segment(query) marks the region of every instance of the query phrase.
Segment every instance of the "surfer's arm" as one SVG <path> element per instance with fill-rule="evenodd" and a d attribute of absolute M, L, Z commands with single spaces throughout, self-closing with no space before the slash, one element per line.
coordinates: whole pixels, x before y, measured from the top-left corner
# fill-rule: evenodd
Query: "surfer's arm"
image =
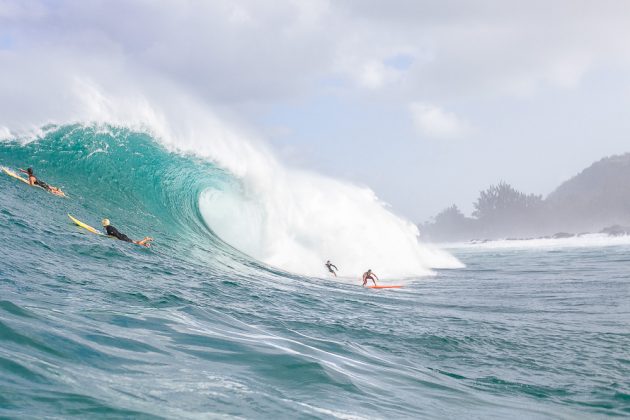
<path fill-rule="evenodd" d="M 331 266 L 335 268 L 335 270 L 338 270 L 338 268 L 334 265 L 331 264 Z"/>
<path fill-rule="evenodd" d="M 29 184 L 29 185 L 33 186 L 35 183 L 32 179 L 32 178 L 28 173 L 27 171 L 21 168 L 18 168 L 19 171 L 28 175 L 27 180 Z"/>

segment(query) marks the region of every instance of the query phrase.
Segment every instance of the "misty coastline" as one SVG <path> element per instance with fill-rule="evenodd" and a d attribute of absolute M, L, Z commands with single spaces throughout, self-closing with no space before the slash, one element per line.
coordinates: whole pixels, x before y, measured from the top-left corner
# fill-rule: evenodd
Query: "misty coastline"
<path fill-rule="evenodd" d="M 508 240 L 561 239 L 584 236 L 590 234 L 600 234 L 612 237 L 630 235 L 630 152 L 601 159 L 560 185 L 546 197 L 539 195 L 522 193 L 503 181 L 482 190 L 473 206 L 474 210 L 470 216 L 464 215 L 455 203 L 419 226 L 422 238 L 434 242 L 456 242 L 467 241 L 479 243 L 497 240 Z"/>

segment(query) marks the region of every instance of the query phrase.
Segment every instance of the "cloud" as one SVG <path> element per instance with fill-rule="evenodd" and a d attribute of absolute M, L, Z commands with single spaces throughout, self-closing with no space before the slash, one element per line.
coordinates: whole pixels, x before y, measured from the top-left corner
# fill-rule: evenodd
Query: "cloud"
<path fill-rule="evenodd" d="M 439 107 L 434 105 L 417 102 L 412 102 L 409 107 L 415 127 L 421 135 L 433 138 L 446 139 L 459 138 L 466 135 L 470 130 L 469 125 L 458 118 L 455 114 L 445 111 Z"/>
<path fill-rule="evenodd" d="M 10 20 L 28 20 L 42 17 L 45 13 L 45 7 L 41 4 L 34 2 L 3 1 L 2 1 L 0 4 L 0 19 L 9 21 Z"/>
<path fill-rule="evenodd" d="M 630 37 L 630 3 L 625 1 L 579 2 L 558 0 L 552 8 L 542 1 L 521 2 L 481 0 L 473 3 L 416 1 L 383 2 L 370 0 L 339 2 L 324 0 L 279 0 L 270 6 L 253 0 L 152 2 L 141 1 L 77 2 L 68 0 L 29 2 L 2 0 L 0 6 L 0 38 L 10 35 L 13 47 L 34 55 L 46 50 L 60 50 L 78 55 L 111 53 L 122 55 L 136 66 L 148 68 L 170 78 L 211 102 L 232 105 L 255 102 L 266 104 L 316 93 L 319 81 L 340 76 L 346 80 L 344 87 L 349 93 L 378 92 L 389 98 L 396 96 L 402 105 L 420 96 L 436 103 L 464 94 L 491 95 L 519 95 L 535 93 L 541 87 L 551 85 L 569 89 L 577 87 L 588 71 L 605 62 L 630 66 L 630 44 L 624 41 Z M 403 55 L 413 66 L 401 65 L 391 58 Z"/>
<path fill-rule="evenodd" d="M 354 37 L 364 40 L 374 51 L 406 43 L 416 50 L 416 64 L 404 77 L 404 83 L 391 86 L 403 102 L 421 96 L 433 102 L 441 102 L 466 95 L 503 97 L 533 95 L 550 88 L 577 89 L 589 72 L 614 65 L 627 70 L 630 65 L 630 44 L 621 41 L 630 37 L 630 4 L 626 1 L 578 2 L 558 0 L 551 8 L 546 2 L 535 0 L 527 2 L 481 0 L 464 4 L 447 0 L 439 2 L 413 1 L 381 2 L 373 0 L 351 1 L 341 3 L 339 8 L 352 18 L 348 23 L 349 28 L 354 25 Z M 355 50 L 347 48 L 347 54 L 356 54 Z"/>
<path fill-rule="evenodd" d="M 38 88 L 43 97 L 50 86 L 57 86 L 54 97 L 59 98 L 71 71 L 100 83 L 116 74 L 131 81 L 149 74 L 173 84 L 208 104 L 238 112 L 255 107 L 257 111 L 279 104 L 320 95 L 325 81 L 336 80 L 334 92 L 349 96 L 371 95 L 369 100 L 405 109 L 419 97 L 427 103 L 411 105 L 415 126 L 425 135 L 444 138 L 463 136 L 468 126 L 454 115 L 430 104 L 454 103 L 464 97 L 470 102 L 477 99 L 532 96 L 551 86 L 560 89 L 577 89 L 591 70 L 607 66 L 621 73 L 630 69 L 630 17 L 630 3 L 622 1 L 582 2 L 578 8 L 570 1 L 559 0 L 552 9 L 537 1 L 529 3 L 480 1 L 454 7 L 452 2 L 399 1 L 384 3 L 375 1 L 279 0 L 271 6 L 252 0 L 200 2 L 183 0 L 174 3 L 114 0 L 110 2 L 38 1 L 0 0 L 0 97 L 0 117 L 17 114 L 14 97 L 20 98 L 16 81 L 27 80 L 20 84 L 26 90 Z M 46 104 L 50 99 L 25 96 L 30 104 Z"/>
<path fill-rule="evenodd" d="M 370 89 L 376 89 L 381 88 L 397 80 L 401 72 L 394 67 L 388 66 L 384 63 L 379 61 L 372 61 L 364 64 L 360 69 L 358 76 L 358 80 L 361 85 Z"/>

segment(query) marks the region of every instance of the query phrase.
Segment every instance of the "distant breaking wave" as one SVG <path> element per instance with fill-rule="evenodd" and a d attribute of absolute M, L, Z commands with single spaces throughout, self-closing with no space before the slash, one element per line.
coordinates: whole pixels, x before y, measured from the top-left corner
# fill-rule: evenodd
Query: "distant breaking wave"
<path fill-rule="evenodd" d="M 464 248 L 471 249 L 517 249 L 540 248 L 570 248 L 593 247 L 600 247 L 626 245 L 630 245 L 630 236 L 610 236 L 606 234 L 594 233 L 564 238 L 546 238 L 524 239 L 510 239 L 448 243 L 442 244 L 445 248 L 456 249 L 460 249 Z"/>

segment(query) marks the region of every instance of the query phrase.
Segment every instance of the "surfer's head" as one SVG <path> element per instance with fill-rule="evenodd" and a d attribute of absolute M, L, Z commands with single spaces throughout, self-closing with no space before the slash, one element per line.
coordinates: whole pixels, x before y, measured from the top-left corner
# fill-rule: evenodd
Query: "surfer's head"
<path fill-rule="evenodd" d="M 33 171 L 32 167 L 29 167 L 28 169 L 27 167 L 27 171 L 28 175 L 33 175 Z"/>
<path fill-rule="evenodd" d="M 110 223 L 109 219 L 106 218 L 102 220 L 102 224 L 105 228 L 106 227 L 110 225 Z"/>

